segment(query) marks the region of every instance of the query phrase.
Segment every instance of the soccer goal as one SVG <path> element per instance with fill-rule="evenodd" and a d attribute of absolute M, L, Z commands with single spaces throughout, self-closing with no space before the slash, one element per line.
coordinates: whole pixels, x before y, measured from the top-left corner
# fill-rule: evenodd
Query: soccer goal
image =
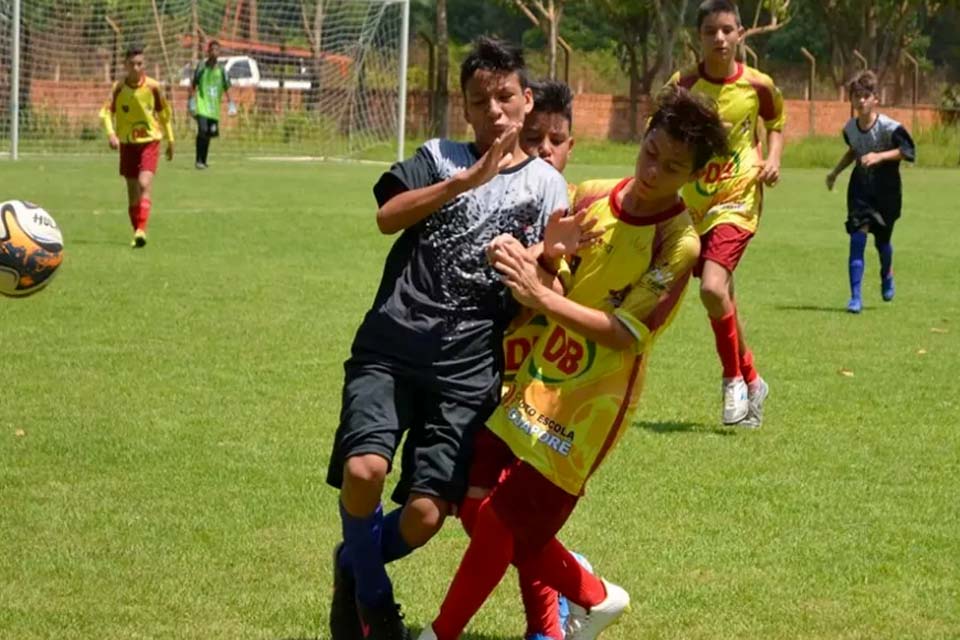
<path fill-rule="evenodd" d="M 405 128 L 407 46 L 409 41 L 409 0 L 0 0 L 0 107 L 3 113 L 0 134 L 5 151 L 79 152 L 106 149 L 97 114 L 109 95 L 111 84 L 124 76 L 124 52 L 131 43 L 144 44 L 147 74 L 162 82 L 175 110 L 175 131 L 181 139 L 192 139 L 195 126 L 186 109 L 192 71 L 206 58 L 206 44 L 215 39 L 221 44 L 220 60 L 231 80 L 230 96 L 239 108 L 236 117 L 230 117 L 224 100 L 218 151 L 235 151 L 247 154 L 355 157 L 380 146 L 379 155 L 402 157 Z M 20 100 L 12 100 L 18 84 Z"/>

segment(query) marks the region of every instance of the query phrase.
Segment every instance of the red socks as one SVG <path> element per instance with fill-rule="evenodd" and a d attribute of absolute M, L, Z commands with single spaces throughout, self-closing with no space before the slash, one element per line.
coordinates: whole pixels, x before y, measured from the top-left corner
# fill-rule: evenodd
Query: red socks
<path fill-rule="evenodd" d="M 754 363 L 752 351 L 751 352 L 748 347 L 740 356 L 740 369 L 745 381 L 748 385 L 753 383 L 759 376 L 759 375 L 754 366 Z"/>
<path fill-rule="evenodd" d="M 534 574 L 528 575 L 529 570 L 519 572 L 521 595 L 527 623 L 525 637 L 530 637 L 538 633 L 551 638 L 560 639 L 564 635 L 559 623 L 559 607 L 557 591 L 545 584 Z"/>
<path fill-rule="evenodd" d="M 715 335 L 716 349 L 722 364 L 724 378 L 736 378 L 742 375 L 740 364 L 739 343 L 736 315 L 735 311 L 719 319 L 710 318 L 711 326 Z"/>
<path fill-rule="evenodd" d="M 496 514 L 489 500 L 484 500 L 477 514 L 470 543 L 459 566 L 440 609 L 440 614 L 431 625 L 439 640 L 457 640 L 469 621 L 480 608 L 506 573 L 514 553 L 514 539 L 512 533 Z"/>
<path fill-rule="evenodd" d="M 152 203 L 150 198 L 142 197 L 137 205 L 128 205 L 128 214 L 131 225 L 134 230 L 146 230 L 147 223 L 150 215 Z"/>
<path fill-rule="evenodd" d="M 600 578 L 586 570 L 566 548 L 554 537 L 541 550 L 537 555 L 517 565 L 523 575 L 536 575 L 545 583 L 563 594 L 571 601 L 587 609 L 600 604 L 606 597 L 605 589 Z"/>

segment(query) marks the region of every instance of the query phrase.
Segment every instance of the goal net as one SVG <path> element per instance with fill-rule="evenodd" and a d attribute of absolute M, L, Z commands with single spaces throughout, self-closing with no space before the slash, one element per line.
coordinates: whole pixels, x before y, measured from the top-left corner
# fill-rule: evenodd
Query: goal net
<path fill-rule="evenodd" d="M 319 156 L 395 155 L 399 132 L 398 112 L 403 95 L 400 81 L 405 0 L 76 0 L 21 0 L 20 107 L 19 132 L 21 151 L 91 151 L 107 148 L 97 113 L 109 96 L 112 82 L 124 77 L 124 51 L 131 43 L 144 44 L 147 74 L 162 82 L 175 111 L 175 130 L 179 139 L 192 140 L 196 127 L 186 108 L 192 71 L 205 59 L 206 44 L 215 38 L 221 45 L 220 61 L 231 79 L 230 98 L 237 104 L 237 116 L 228 116 L 225 99 L 216 152 L 237 151 L 249 154 L 287 154 Z M 0 135 L 9 150 L 13 0 L 0 0 Z"/>

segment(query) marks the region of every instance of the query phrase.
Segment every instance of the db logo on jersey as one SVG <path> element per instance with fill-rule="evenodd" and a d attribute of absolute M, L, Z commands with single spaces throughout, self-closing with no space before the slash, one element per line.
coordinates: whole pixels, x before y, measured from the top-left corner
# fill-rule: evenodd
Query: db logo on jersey
<path fill-rule="evenodd" d="M 595 344 L 591 341 L 582 342 L 577 336 L 572 336 L 561 326 L 557 326 L 546 340 L 542 355 L 545 364 L 553 366 L 547 367 L 538 367 L 533 357 L 530 361 L 530 375 L 547 383 L 553 383 L 560 382 L 581 376 L 591 368 L 595 357 Z M 547 375 L 544 369 L 553 368 L 566 377 L 556 378 Z"/>

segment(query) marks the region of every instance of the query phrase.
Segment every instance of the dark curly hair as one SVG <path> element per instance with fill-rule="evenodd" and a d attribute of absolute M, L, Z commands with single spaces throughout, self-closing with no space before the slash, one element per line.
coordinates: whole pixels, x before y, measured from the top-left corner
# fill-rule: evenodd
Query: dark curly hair
<path fill-rule="evenodd" d="M 520 49 L 508 43 L 492 38 L 482 36 L 475 41 L 473 48 L 461 66 L 460 75 L 461 90 L 465 90 L 467 82 L 478 71 L 482 70 L 500 73 L 516 73 L 519 78 L 521 87 L 525 89 L 529 87 L 529 80 L 523 55 Z"/>
<path fill-rule="evenodd" d="M 648 131 L 659 128 L 665 130 L 671 137 L 688 145 L 693 150 L 694 172 L 702 169 L 712 157 L 729 153 L 726 130 L 717 112 L 715 103 L 695 95 L 683 88 L 675 85 L 669 85 L 657 96 L 656 109 L 649 122 Z"/>
<path fill-rule="evenodd" d="M 851 98 L 860 95 L 876 95 L 878 80 L 876 75 L 873 71 L 865 70 L 860 72 L 850 80 L 848 87 L 848 91 Z"/>

